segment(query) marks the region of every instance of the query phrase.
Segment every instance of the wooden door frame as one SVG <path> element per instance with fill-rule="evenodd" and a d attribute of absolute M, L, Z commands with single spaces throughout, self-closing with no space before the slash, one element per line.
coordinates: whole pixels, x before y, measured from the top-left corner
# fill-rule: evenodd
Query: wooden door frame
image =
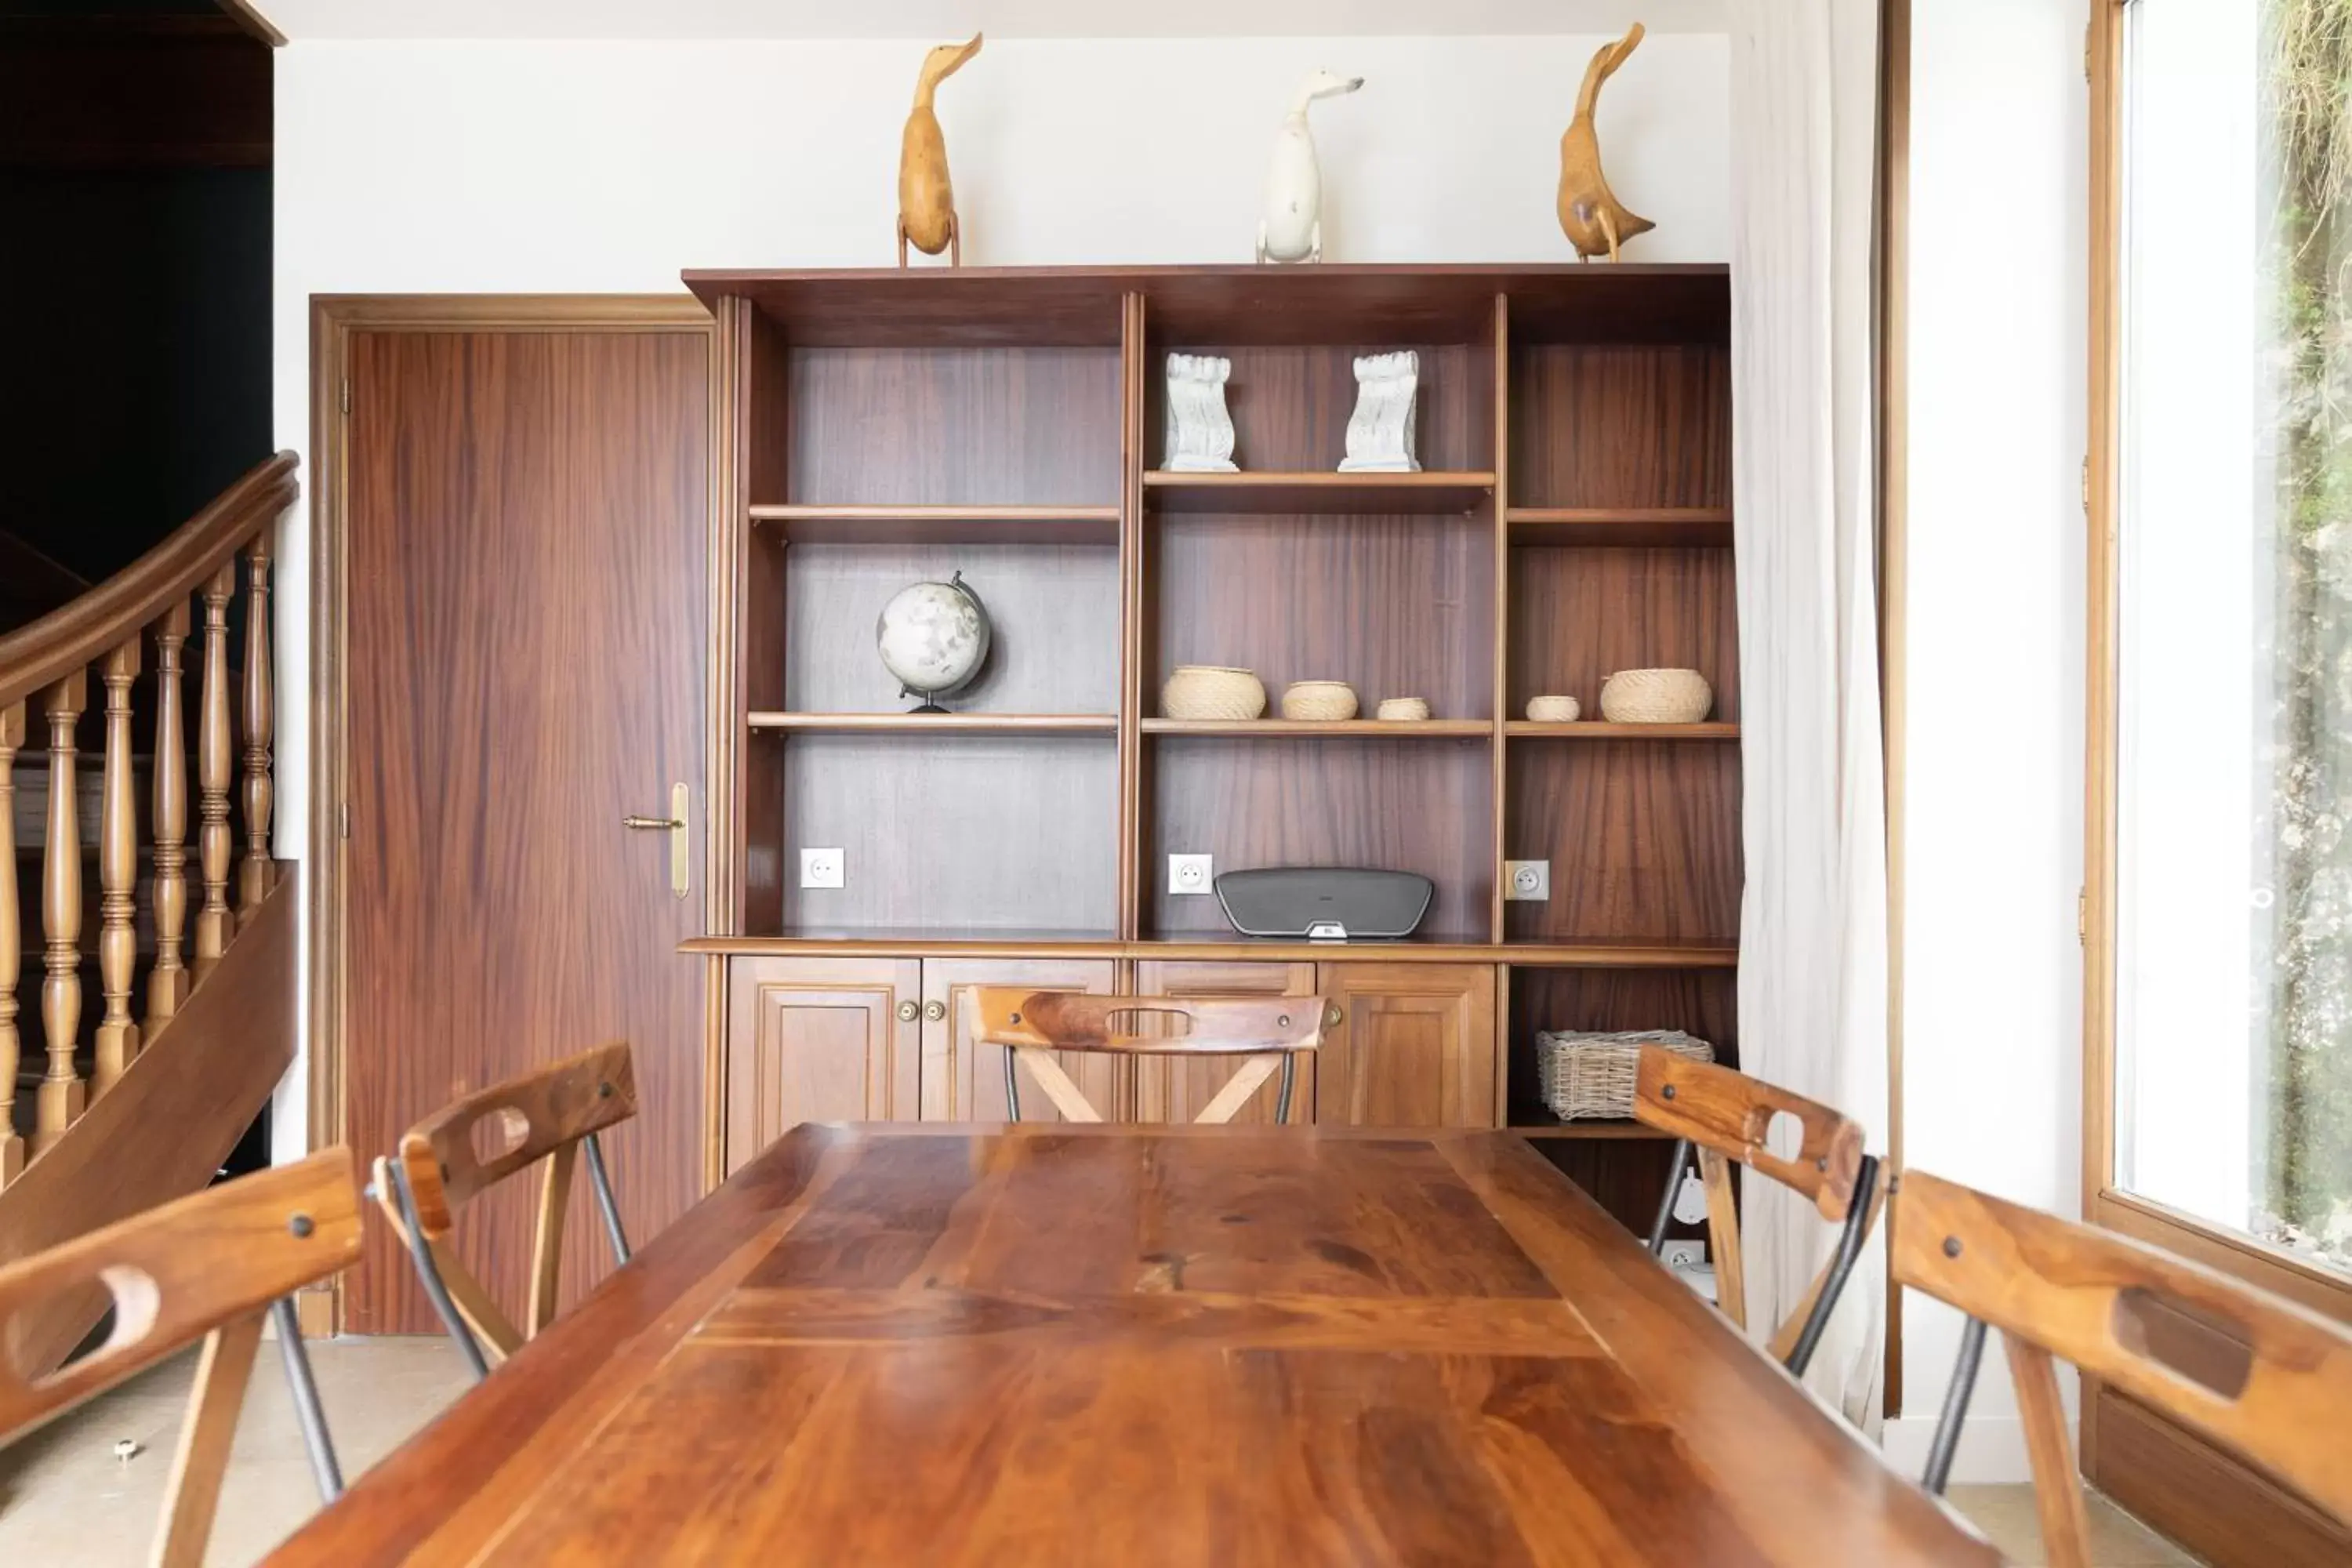
<path fill-rule="evenodd" d="M 708 517 L 710 631 L 719 628 L 724 563 L 733 542 L 720 503 L 721 365 L 713 319 L 691 295 L 313 295 L 310 299 L 310 439 L 309 850 L 304 866 L 310 1144 L 314 1152 L 348 1139 L 345 900 L 347 882 L 342 813 L 348 773 L 348 547 L 346 395 L 351 336 L 355 332 L 701 332 L 709 342 Z M 705 961 L 703 1123 L 705 1191 L 723 1176 L 723 1062 L 714 1059 L 709 1016 L 723 1004 L 723 960 Z M 717 802 L 730 751 L 731 661 L 714 660 L 705 685 L 703 799 Z M 725 931 L 728 903 L 719 869 L 728 838 L 707 804 L 701 895 L 705 931 Z M 333 1281 L 333 1327 L 341 1326 L 341 1279 Z"/>
<path fill-rule="evenodd" d="M 2092 0 L 2084 63 L 2089 86 L 2087 412 L 2084 491 L 2087 602 L 2084 871 L 2081 907 L 2083 973 L 2081 1205 L 2084 1220 L 2189 1258 L 2341 1321 L 2352 1324 L 2352 1281 L 2244 1235 L 2126 1191 L 2116 1184 L 2116 982 L 2121 410 L 2124 10 L 2129 0 Z M 2191 1549 L 2208 1552 L 2261 1521 L 2310 1530 L 2316 1512 L 2259 1474 L 2152 1413 L 2085 1380 L 2080 1412 L 2080 1468 L 2137 1512 L 2163 1502 L 2159 1491 L 2188 1498 L 2164 1524 L 2191 1527 L 2203 1535 L 2183 1535 Z M 2144 1455 L 2152 1436 L 2171 1446 L 2179 1457 L 2168 1486 L 2135 1487 L 2135 1476 L 2102 1465 L 2102 1421 L 2114 1421 Z M 2178 1484 L 2193 1469 L 2196 1486 Z"/>

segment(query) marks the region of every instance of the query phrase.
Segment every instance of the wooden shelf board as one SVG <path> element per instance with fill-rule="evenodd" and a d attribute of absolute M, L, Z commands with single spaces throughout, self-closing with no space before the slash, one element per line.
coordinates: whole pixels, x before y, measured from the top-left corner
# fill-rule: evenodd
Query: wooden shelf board
<path fill-rule="evenodd" d="M 1669 1140 L 1675 1135 L 1631 1119 L 1594 1119 L 1563 1121 L 1541 1106 L 1513 1106 L 1509 1113 L 1507 1131 L 1533 1139 L 1598 1140 Z"/>
<path fill-rule="evenodd" d="M 1512 507 L 1507 511 L 1509 542 L 1514 545 L 1657 548 L 1729 547 L 1732 543 L 1732 514 L 1729 509 L 1680 508 L 1642 509 L 1599 509 Z"/>
<path fill-rule="evenodd" d="M 1425 470 L 1409 473 L 1344 473 L 1330 471 L 1204 473 L 1149 470 L 1142 475 L 1147 506 L 1164 511 L 1183 512 L 1363 515 L 1467 513 L 1492 495 L 1496 477 L 1490 471 Z"/>
<path fill-rule="evenodd" d="M 1341 962 L 1355 961 L 1497 963 L 1538 967 L 1631 968 L 1730 968 L 1737 964 L 1736 947 L 1613 942 L 1554 943 L 1521 942 L 1490 943 L 1459 935 L 1389 942 L 1318 942 L 1246 939 L 1228 932 L 1174 933 L 1125 941 L 1103 932 L 961 930 L 951 936 L 936 930 L 878 930 L 871 928 L 742 936 L 703 935 L 680 943 L 679 952 L 719 955 L 819 956 L 1046 957 L 1226 962 Z"/>
<path fill-rule="evenodd" d="M 1567 723 L 1511 721 L 1506 723 L 1506 733 L 1514 738 L 1580 740 L 1710 741 L 1737 741 L 1741 729 L 1737 722 L 1715 721 L 1679 724 L 1612 722 L 1602 721 L 1580 721 Z"/>
<path fill-rule="evenodd" d="M 1139 725 L 1145 734 L 1259 738 L 1284 737 L 1481 738 L 1491 735 L 1493 725 L 1488 720 L 1385 721 L 1360 719 L 1339 721 L 1301 721 L 1276 718 L 1232 721 L 1144 718 Z"/>
<path fill-rule="evenodd" d="M 918 505 L 898 506 L 857 504 L 837 505 L 791 503 L 755 505 L 748 510 L 754 526 L 774 531 L 793 542 L 897 543 L 1117 543 L 1120 517 L 1118 506 Z"/>
<path fill-rule="evenodd" d="M 815 712 L 751 711 L 748 727 L 754 731 L 965 736 L 1034 734 L 1117 734 L 1117 718 L 1110 714 L 1002 714 L 970 712 L 930 714 L 895 712 L 831 713 Z"/>

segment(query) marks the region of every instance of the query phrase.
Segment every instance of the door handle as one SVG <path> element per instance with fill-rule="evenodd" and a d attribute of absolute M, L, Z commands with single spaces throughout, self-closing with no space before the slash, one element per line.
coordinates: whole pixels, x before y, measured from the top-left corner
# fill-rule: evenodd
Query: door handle
<path fill-rule="evenodd" d="M 625 829 L 644 831 L 667 831 L 670 837 L 671 889 L 675 897 L 683 900 L 688 894 L 690 883 L 690 835 L 689 825 L 690 797 L 688 785 L 682 782 L 672 784 L 669 816 L 651 816 L 631 814 L 624 816 L 622 824 Z"/>

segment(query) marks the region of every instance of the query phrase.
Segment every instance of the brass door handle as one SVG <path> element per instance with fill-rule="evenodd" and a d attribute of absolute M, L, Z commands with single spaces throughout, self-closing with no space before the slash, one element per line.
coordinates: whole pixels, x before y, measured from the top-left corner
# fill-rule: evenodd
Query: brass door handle
<path fill-rule="evenodd" d="M 690 796 L 688 785 L 682 781 L 672 785 L 669 816 L 651 816 L 631 814 L 621 818 L 625 829 L 645 831 L 667 831 L 670 836 L 670 862 L 672 892 L 680 900 L 688 897 L 690 881 L 690 836 L 688 826 Z"/>
<path fill-rule="evenodd" d="M 912 1023 L 919 1017 L 918 1005 L 912 1001 L 902 1001 L 897 1005 L 896 1016 L 901 1023 Z"/>

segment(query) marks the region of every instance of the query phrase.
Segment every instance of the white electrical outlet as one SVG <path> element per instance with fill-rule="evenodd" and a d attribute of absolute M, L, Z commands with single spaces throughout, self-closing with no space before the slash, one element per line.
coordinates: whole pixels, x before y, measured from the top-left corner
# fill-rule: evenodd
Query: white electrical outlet
<path fill-rule="evenodd" d="M 800 887 L 804 889 L 840 889 L 845 886 L 845 854 L 841 847 L 803 847 L 800 851 Z"/>
<path fill-rule="evenodd" d="M 1685 1224 L 1696 1224 L 1707 1217 L 1707 1205 L 1706 1187 L 1699 1176 L 1694 1173 L 1685 1172 L 1679 1185 L 1672 1211 L 1675 1218 Z"/>
<path fill-rule="evenodd" d="M 1706 1262 L 1706 1243 L 1697 1239 L 1667 1239 L 1663 1246 L 1662 1259 L 1670 1267 L 1679 1269 L 1693 1269 L 1703 1268 Z"/>
<path fill-rule="evenodd" d="M 1506 860 L 1505 865 L 1506 900 L 1528 901 L 1547 900 L 1549 897 L 1549 860 Z"/>
<path fill-rule="evenodd" d="M 1206 854 L 1172 854 L 1168 857 L 1169 891 L 1171 895 L 1203 895 L 1212 892 L 1213 881 L 1213 856 Z"/>

